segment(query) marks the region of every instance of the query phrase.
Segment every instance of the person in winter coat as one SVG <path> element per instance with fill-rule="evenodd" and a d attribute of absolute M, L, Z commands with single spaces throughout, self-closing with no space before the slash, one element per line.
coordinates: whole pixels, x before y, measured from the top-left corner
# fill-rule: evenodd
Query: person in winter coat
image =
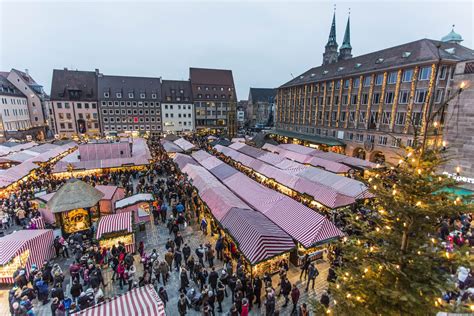
<path fill-rule="evenodd" d="M 308 279 L 306 289 L 306 291 L 308 291 L 310 283 L 311 281 L 312 283 L 312 288 L 314 291 L 314 286 L 316 277 L 319 275 L 319 272 L 312 262 L 311 263 L 308 270 Z"/>
<path fill-rule="evenodd" d="M 216 292 L 217 290 L 217 283 L 219 279 L 219 276 L 217 272 L 216 272 L 214 267 L 212 267 L 212 269 L 209 275 L 208 280 L 209 283 L 213 291 Z"/>
<path fill-rule="evenodd" d="M 302 262 L 301 268 L 300 281 L 304 274 L 305 280 L 307 277 L 308 271 L 310 263 L 309 256 L 310 255 L 306 254 L 303 259 Z"/>
<path fill-rule="evenodd" d="M 242 307 L 241 316 L 248 316 L 249 314 L 249 302 L 245 297 L 242 301 Z"/>
<path fill-rule="evenodd" d="M 323 305 L 327 308 L 329 307 L 330 299 L 330 298 L 327 291 L 324 291 L 322 295 L 321 294 L 320 303 Z"/>
<path fill-rule="evenodd" d="M 77 298 L 79 297 L 81 292 L 83 291 L 83 287 L 82 286 L 78 280 L 74 280 L 72 285 L 71 288 L 70 293 L 74 302 L 77 302 Z"/>
<path fill-rule="evenodd" d="M 178 249 L 182 247 L 181 246 L 184 242 L 184 241 L 183 237 L 182 237 L 180 232 L 178 232 L 175 237 L 174 242 L 176 246 Z"/>
<path fill-rule="evenodd" d="M 274 294 L 270 293 L 268 293 L 267 296 L 265 303 L 265 315 L 270 316 L 274 315 L 275 309 L 275 299 Z"/>
<path fill-rule="evenodd" d="M 166 289 L 165 291 L 164 287 L 160 287 L 158 293 L 159 296 L 163 303 L 165 308 L 166 308 L 166 305 L 169 299 L 168 300 L 168 295 Z"/>
<path fill-rule="evenodd" d="M 186 287 L 188 287 L 189 283 L 188 274 L 187 276 L 187 271 L 184 266 L 181 268 L 180 279 L 180 286 L 181 284 L 180 290 L 184 291 L 184 292 L 186 291 Z"/>
<path fill-rule="evenodd" d="M 232 316 L 239 316 L 239 312 L 235 304 L 232 304 L 232 306 L 229 312 L 229 315 Z"/>
<path fill-rule="evenodd" d="M 262 280 L 257 276 L 256 276 L 253 282 L 253 289 L 256 300 L 255 299 L 255 304 L 257 304 L 259 309 L 261 306 L 261 296 L 262 284 Z"/>
<path fill-rule="evenodd" d="M 123 288 L 123 286 L 125 282 L 125 266 L 123 262 L 122 261 L 118 264 L 117 268 L 117 272 L 119 280 L 119 284 L 121 291 Z"/>
<path fill-rule="evenodd" d="M 309 316 L 309 311 L 307 307 L 306 303 L 303 303 L 301 307 L 300 305 L 299 314 L 301 316 Z"/>
<path fill-rule="evenodd" d="M 291 312 L 292 316 L 295 312 L 296 313 L 299 299 L 300 297 L 300 292 L 295 283 L 291 292 L 291 297 L 293 305 L 293 307 Z"/>
<path fill-rule="evenodd" d="M 172 251 L 173 250 L 168 250 L 168 251 L 165 255 L 165 260 L 169 268 L 170 273 L 172 269 L 172 266 L 174 255 Z"/>
<path fill-rule="evenodd" d="M 41 301 L 42 301 L 43 305 L 46 305 L 49 301 L 48 297 L 49 293 L 49 290 L 48 285 L 44 280 L 40 279 L 36 281 L 35 286 L 38 292 L 38 300 Z"/>
<path fill-rule="evenodd" d="M 59 301 L 62 301 L 64 298 L 64 292 L 61 286 L 62 285 L 58 283 L 51 289 L 51 293 L 50 294 L 51 298 L 58 298 Z"/>
<path fill-rule="evenodd" d="M 174 255 L 174 260 L 177 273 L 178 272 L 182 262 L 182 253 L 179 247 L 175 250 Z"/>
<path fill-rule="evenodd" d="M 285 300 L 285 302 L 283 306 L 281 307 L 287 307 L 289 300 L 289 295 L 292 289 L 291 284 L 287 278 L 285 277 L 284 277 L 281 282 L 281 289 L 280 293 L 284 296 Z"/>
<path fill-rule="evenodd" d="M 225 287 L 224 285 L 220 280 L 217 285 L 216 297 L 218 304 L 218 312 L 221 313 L 222 313 L 222 301 L 224 300 L 225 292 Z"/>
<path fill-rule="evenodd" d="M 177 304 L 178 310 L 180 316 L 183 316 L 187 314 L 187 300 L 184 294 L 182 293 L 181 293 Z"/>
<path fill-rule="evenodd" d="M 184 262 L 188 262 L 188 260 L 191 254 L 191 249 L 187 243 L 185 243 L 182 249 L 182 253 L 184 258 Z"/>
<path fill-rule="evenodd" d="M 166 283 L 168 280 L 168 274 L 170 269 L 169 266 L 166 261 L 161 261 L 159 267 L 160 272 L 162 277 L 164 287 L 165 285 L 166 287 Z"/>

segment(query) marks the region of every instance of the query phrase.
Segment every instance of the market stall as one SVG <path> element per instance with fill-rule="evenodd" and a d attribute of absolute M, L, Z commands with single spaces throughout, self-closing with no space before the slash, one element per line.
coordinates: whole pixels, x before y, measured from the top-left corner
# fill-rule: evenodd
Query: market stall
<path fill-rule="evenodd" d="M 37 230 L 38 229 L 44 229 L 45 227 L 45 222 L 43 218 L 43 217 L 39 216 L 41 217 L 35 217 L 31 218 L 30 224 L 35 226 Z"/>
<path fill-rule="evenodd" d="M 109 185 L 96 185 L 95 188 L 104 194 L 103 198 L 99 202 L 100 210 L 101 214 L 110 214 L 115 213 L 115 203 L 119 200 L 123 199 L 125 196 L 125 189 L 117 186 Z"/>
<path fill-rule="evenodd" d="M 111 298 L 102 303 L 96 305 L 73 314 L 79 316 L 116 316 L 166 316 L 164 305 L 152 285 L 146 285 L 141 287 L 135 288 L 127 292 L 122 295 Z"/>
<path fill-rule="evenodd" d="M 56 223 L 59 223 L 63 233 L 68 235 L 72 233 L 88 230 L 92 226 L 92 222 L 97 220 L 100 215 L 99 202 L 105 194 L 86 183 L 80 180 L 75 179 L 71 179 L 62 186 L 47 203 L 47 207 L 51 213 L 55 215 L 55 219 Z"/>
<path fill-rule="evenodd" d="M 134 212 L 135 219 L 135 223 L 139 223 L 146 222 L 150 221 L 151 208 L 151 204 L 154 200 L 153 195 L 148 193 L 139 193 L 117 201 L 115 203 L 115 209 L 117 213 L 128 212 Z"/>
<path fill-rule="evenodd" d="M 0 238 L 0 283 L 14 283 L 13 274 L 18 268 L 26 268 L 27 274 L 31 267 L 34 263 L 39 268 L 41 268 L 45 260 L 48 260 L 54 256 L 54 251 L 53 242 L 54 238 L 52 230 L 47 230 L 40 229 L 36 230 L 21 230 Z"/>
<path fill-rule="evenodd" d="M 96 237 L 101 247 L 112 248 L 113 245 L 117 245 L 120 241 L 125 245 L 126 251 L 131 253 L 135 252 L 135 234 L 133 228 L 133 212 L 125 212 L 121 213 L 104 216 L 100 219 L 97 226 Z"/>

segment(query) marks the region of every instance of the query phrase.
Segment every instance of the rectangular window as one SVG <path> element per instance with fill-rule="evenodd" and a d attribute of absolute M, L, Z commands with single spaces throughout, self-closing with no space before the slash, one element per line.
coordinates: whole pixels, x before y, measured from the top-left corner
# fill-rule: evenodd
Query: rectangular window
<path fill-rule="evenodd" d="M 337 111 L 333 111 L 331 115 L 331 120 L 334 121 L 336 120 L 337 115 Z"/>
<path fill-rule="evenodd" d="M 360 84 L 360 78 L 354 78 L 353 81 L 353 86 L 354 88 L 358 88 Z"/>
<path fill-rule="evenodd" d="M 343 95 L 342 98 L 342 103 L 343 105 L 347 105 L 348 103 L 348 95 Z"/>
<path fill-rule="evenodd" d="M 383 84 L 383 74 L 379 74 L 376 76 L 375 85 L 378 86 L 379 86 Z"/>
<path fill-rule="evenodd" d="M 366 87 L 370 86 L 372 80 L 372 76 L 366 76 L 364 79 L 364 84 L 363 82 L 364 87 Z"/>
<path fill-rule="evenodd" d="M 351 96 L 351 105 L 356 105 L 357 103 L 357 95 L 355 94 Z"/>
<path fill-rule="evenodd" d="M 413 112 L 412 117 L 412 121 L 415 126 L 421 126 L 422 120 L 422 113 L 420 112 Z"/>
<path fill-rule="evenodd" d="M 382 124 L 386 124 L 386 125 L 390 124 L 391 116 L 391 112 L 383 112 L 382 119 Z"/>
<path fill-rule="evenodd" d="M 346 120 L 346 112 L 341 112 L 340 116 L 341 115 L 340 119 L 342 121 L 340 122 L 345 122 Z"/>
<path fill-rule="evenodd" d="M 380 93 L 376 92 L 374 94 L 373 92 L 372 104 L 379 104 L 380 102 Z"/>
<path fill-rule="evenodd" d="M 442 101 L 443 95 L 443 90 L 441 89 L 437 89 L 436 92 L 435 101 L 436 103 L 440 103 Z"/>
<path fill-rule="evenodd" d="M 400 147 L 401 143 L 401 138 L 392 138 L 391 145 L 393 147 Z"/>
<path fill-rule="evenodd" d="M 348 132 L 348 137 L 346 137 L 350 140 L 353 140 L 354 139 L 354 135 L 351 131 L 349 134 Z"/>
<path fill-rule="evenodd" d="M 373 135 L 367 135 L 367 141 L 371 143 L 374 143 L 375 141 L 375 136 Z"/>
<path fill-rule="evenodd" d="M 409 91 L 407 90 L 402 90 L 400 91 L 399 100 L 399 104 L 407 104 L 409 99 Z"/>
<path fill-rule="evenodd" d="M 336 80 L 336 84 L 335 89 L 338 90 L 340 89 L 341 83 L 339 79 L 337 82 Z"/>
<path fill-rule="evenodd" d="M 364 111 L 360 111 L 359 118 L 359 123 L 365 123 L 366 116 L 366 112 Z"/>
<path fill-rule="evenodd" d="M 364 135 L 362 134 L 358 134 L 360 133 L 356 134 L 356 142 L 363 142 L 364 140 Z"/>
<path fill-rule="evenodd" d="M 383 146 L 387 145 L 387 143 L 388 137 L 386 136 L 379 136 L 378 143 L 378 144 Z"/>
<path fill-rule="evenodd" d="M 404 125 L 406 116 L 406 113 L 404 112 L 398 112 L 396 115 L 395 124 L 398 125 Z"/>
<path fill-rule="evenodd" d="M 118 98 L 122 98 L 122 93 L 116 93 L 116 97 Z"/>
<path fill-rule="evenodd" d="M 387 79 L 387 84 L 395 84 L 397 79 L 397 72 L 390 72 Z"/>
<path fill-rule="evenodd" d="M 77 109 L 82 109 L 82 104 L 81 103 L 77 103 L 77 105 L 76 103 Z"/>
<path fill-rule="evenodd" d="M 109 98 L 109 93 L 108 92 L 104 92 L 104 96 L 105 98 Z"/>
<path fill-rule="evenodd" d="M 349 78 L 348 80 L 347 78 L 344 83 L 344 88 L 349 88 L 350 82 Z"/>
<path fill-rule="evenodd" d="M 413 69 L 405 69 L 403 73 L 402 82 L 410 82 L 412 81 L 413 73 Z"/>
<path fill-rule="evenodd" d="M 368 95 L 369 94 L 366 93 L 362 94 L 361 103 L 363 105 L 367 105 L 368 103 Z"/>
<path fill-rule="evenodd" d="M 387 91 L 385 94 L 385 102 L 383 103 L 388 104 L 392 104 L 393 102 L 394 96 L 394 92 L 392 91 Z"/>
<path fill-rule="evenodd" d="M 447 66 L 441 66 L 439 70 L 439 74 L 438 77 L 440 80 L 444 80 L 446 78 Z"/>
<path fill-rule="evenodd" d="M 349 113 L 349 122 L 354 122 L 355 118 L 355 113 L 356 112 L 352 111 L 350 112 Z"/>
<path fill-rule="evenodd" d="M 419 73 L 419 78 L 417 78 L 421 81 L 425 80 L 429 80 L 431 73 L 431 67 L 422 67 Z"/>
<path fill-rule="evenodd" d="M 318 120 L 322 120 L 322 111 L 318 111 Z"/>
<path fill-rule="evenodd" d="M 426 101 L 427 95 L 427 90 L 425 89 L 417 89 L 415 95 L 415 103 L 420 104 L 424 103 Z"/>
<path fill-rule="evenodd" d="M 140 96 L 141 99 L 145 99 L 146 95 L 145 97 L 145 93 L 141 93 Z"/>

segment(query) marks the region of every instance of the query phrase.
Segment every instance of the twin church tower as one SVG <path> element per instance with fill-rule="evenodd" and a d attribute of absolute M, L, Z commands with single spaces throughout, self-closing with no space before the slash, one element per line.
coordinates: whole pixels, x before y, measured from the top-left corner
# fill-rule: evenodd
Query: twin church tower
<path fill-rule="evenodd" d="M 325 47 L 325 51 L 323 54 L 323 65 L 334 63 L 341 60 L 346 60 L 352 58 L 352 48 L 350 42 L 350 15 L 348 18 L 344 35 L 343 42 L 338 53 L 338 45 L 336 39 L 336 24 L 335 11 L 334 13 L 332 23 L 329 36 L 328 41 Z"/>

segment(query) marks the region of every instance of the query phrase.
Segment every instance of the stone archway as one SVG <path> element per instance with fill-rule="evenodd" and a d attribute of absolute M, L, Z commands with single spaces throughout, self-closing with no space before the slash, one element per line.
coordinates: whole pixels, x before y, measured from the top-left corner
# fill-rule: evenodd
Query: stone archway
<path fill-rule="evenodd" d="M 376 163 L 381 164 L 385 162 L 385 155 L 380 151 L 375 151 L 371 153 L 369 160 L 372 162 Z"/>
<path fill-rule="evenodd" d="M 365 160 L 366 156 L 366 152 L 363 148 L 359 147 L 358 147 L 354 149 L 352 153 L 352 157 L 358 158 L 364 160 Z"/>

